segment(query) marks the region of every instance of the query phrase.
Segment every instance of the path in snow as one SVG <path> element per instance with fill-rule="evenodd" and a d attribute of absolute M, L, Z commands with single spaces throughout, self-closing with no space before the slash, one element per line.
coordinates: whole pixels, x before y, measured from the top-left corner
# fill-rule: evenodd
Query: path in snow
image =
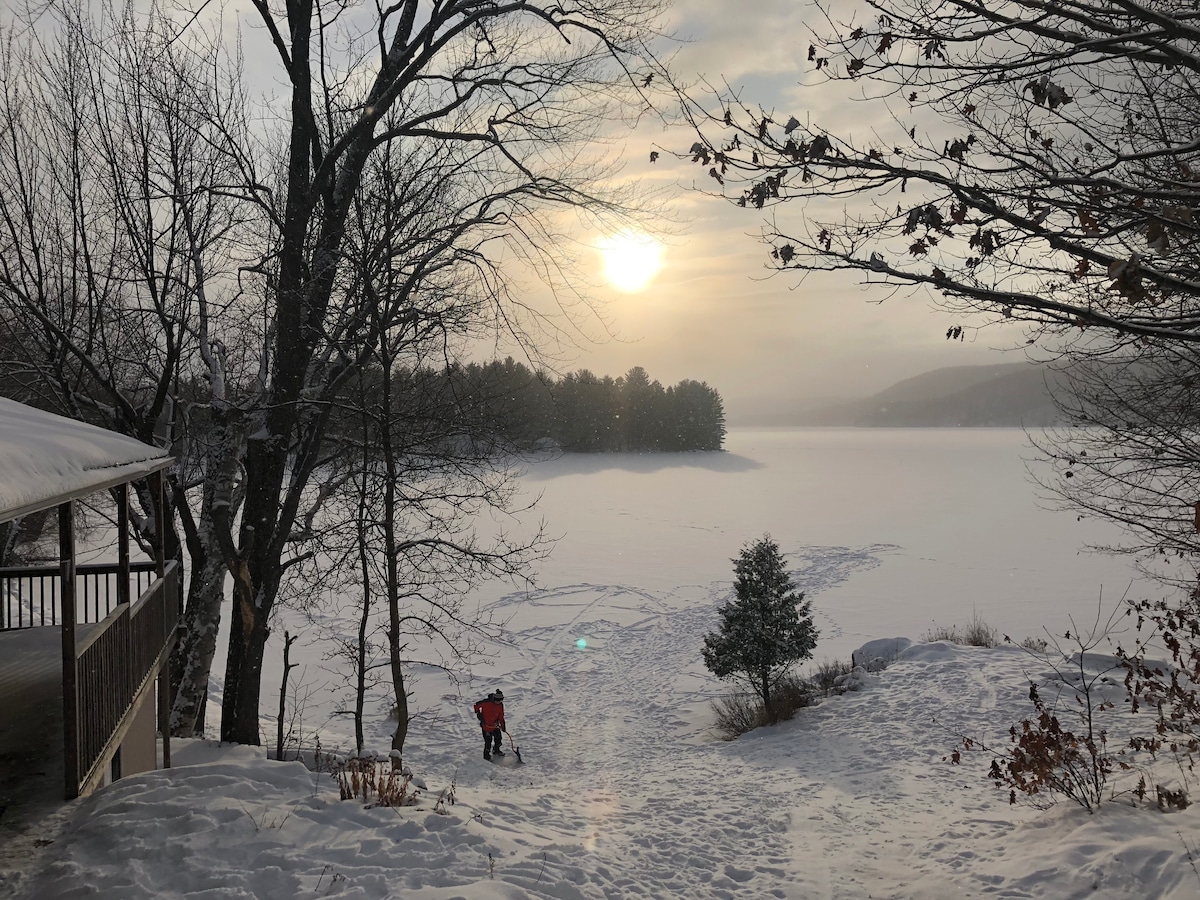
<path fill-rule="evenodd" d="M 593 869 L 586 896 L 708 896 L 734 898 L 812 896 L 811 885 L 830 882 L 821 857 L 796 860 L 793 809 L 819 803 L 820 785 L 796 784 L 781 799 L 776 760 L 747 758 L 737 745 L 715 741 L 709 727 L 714 684 L 698 657 L 703 636 L 717 625 L 716 609 L 730 597 L 728 581 L 662 597 L 620 586 L 574 585 L 530 597 L 511 611 L 521 623 L 556 617 L 554 624 L 520 626 L 503 680 L 511 724 L 528 766 L 498 769 L 480 761 L 460 774 L 460 783 L 478 793 L 483 818 L 512 833 L 547 829 L 562 836 L 559 864 Z M 885 547 L 860 549 L 817 547 L 789 557 L 790 568 L 811 599 L 877 562 Z M 541 803 L 529 810 L 505 798 L 505 790 L 519 786 L 537 789 Z M 462 717 L 463 743 L 478 745 L 473 717 Z M 582 852 L 592 859 L 571 861 Z"/>

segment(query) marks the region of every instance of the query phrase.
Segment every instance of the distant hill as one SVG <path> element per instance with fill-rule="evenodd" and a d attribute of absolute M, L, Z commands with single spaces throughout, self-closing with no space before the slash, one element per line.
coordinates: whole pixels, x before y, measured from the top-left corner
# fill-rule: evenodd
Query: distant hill
<path fill-rule="evenodd" d="M 900 382 L 866 399 L 837 404 L 798 414 L 793 424 L 810 425 L 872 427 L 1038 427 L 1053 424 L 1059 417 L 1046 386 L 1058 377 L 1048 366 L 1017 362 L 1008 364 L 941 368 Z"/>

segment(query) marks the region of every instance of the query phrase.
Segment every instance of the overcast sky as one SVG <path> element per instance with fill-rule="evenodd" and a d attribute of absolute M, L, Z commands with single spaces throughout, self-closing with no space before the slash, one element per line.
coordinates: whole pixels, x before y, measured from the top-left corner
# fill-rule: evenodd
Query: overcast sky
<path fill-rule="evenodd" d="M 966 342 L 947 342 L 946 328 L 963 320 L 936 309 L 928 293 L 893 295 L 863 285 L 854 273 L 809 275 L 804 281 L 792 274 L 773 274 L 766 268 L 767 252 L 755 237 L 764 218 L 760 211 L 740 209 L 689 189 L 701 169 L 672 163 L 665 155 L 652 167 L 647 159 L 652 143 L 685 151 L 692 140 L 685 131 L 667 132 L 658 127 L 629 136 L 624 143 L 627 173 L 673 187 L 672 210 L 684 219 L 680 235 L 669 242 L 662 271 L 643 292 L 628 294 L 603 286 L 598 292 L 621 339 L 583 349 L 574 367 L 586 366 L 599 374 L 619 374 L 638 364 L 666 385 L 686 377 L 706 381 L 722 393 L 731 422 L 753 415 L 756 410 L 871 394 L 897 381 L 940 366 L 1020 361 L 1020 333 L 990 329 L 970 334 Z M 746 87 L 745 98 L 824 127 L 863 132 L 881 112 L 838 91 L 804 89 L 808 35 L 804 22 L 814 11 L 806 0 L 760 0 L 744 5 L 721 0 L 676 0 L 678 34 L 691 39 L 680 51 L 675 68 L 684 81 L 700 77 Z M 782 217 L 799 215 L 799 207 L 779 211 Z"/>
<path fill-rule="evenodd" d="M 618 375 L 639 364 L 664 385 L 688 378 L 706 381 L 722 394 L 731 423 L 753 417 L 756 412 L 865 396 L 907 377 L 942 366 L 1020 361 L 1020 332 L 989 329 L 956 343 L 945 340 L 945 329 L 964 320 L 936 310 L 927 293 L 890 296 L 851 273 L 799 276 L 768 270 L 768 250 L 755 238 L 764 220 L 761 211 L 740 209 L 690 188 L 695 177 L 713 186 L 700 169 L 663 154 L 654 166 L 648 160 L 653 146 L 684 151 L 694 139 L 685 129 L 666 131 L 656 123 L 631 134 L 616 136 L 627 174 L 670 192 L 670 209 L 678 222 L 666 248 L 663 268 L 651 284 L 639 293 L 624 293 L 604 283 L 600 254 L 588 254 L 605 315 L 616 338 L 554 354 L 555 369 L 566 371 L 586 367 L 598 374 Z M 672 16 L 680 43 L 673 67 L 682 81 L 706 80 L 744 88 L 744 99 L 841 133 L 859 133 L 886 121 L 879 108 L 851 100 L 846 85 L 814 89 L 801 84 L 807 77 L 808 21 L 816 21 L 812 0 L 675 0 Z M 260 22 L 246 4 L 235 3 L 221 14 L 227 29 L 239 28 L 249 47 L 264 38 Z M 261 47 L 247 53 L 247 72 L 259 87 L 279 78 L 271 50 Z M 799 216 L 799 206 L 779 209 L 780 223 Z M 857 5 L 853 0 L 829 0 L 850 16 Z"/>

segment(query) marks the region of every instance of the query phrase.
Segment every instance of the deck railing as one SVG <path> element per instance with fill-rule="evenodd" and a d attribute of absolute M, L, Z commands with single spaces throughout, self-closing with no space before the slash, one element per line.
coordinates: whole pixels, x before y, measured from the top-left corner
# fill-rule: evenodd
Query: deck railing
<path fill-rule="evenodd" d="M 77 774 L 79 790 L 86 790 L 103 766 L 110 761 L 129 726 L 135 702 L 150 680 L 157 675 L 158 665 L 173 642 L 178 616 L 178 565 L 173 561 L 167 564 L 164 576 L 153 580 L 134 603 L 117 605 L 96 630 L 76 647 L 76 704 L 78 748 L 73 761 L 68 747 L 67 763 Z"/>
<path fill-rule="evenodd" d="M 55 567 L 0 567 L 0 631 L 61 624 L 60 569 Z M 120 595 L 117 589 L 118 565 L 114 563 L 99 564 L 81 564 L 76 567 L 76 614 L 78 625 L 101 622 L 116 609 Z M 155 563 L 138 561 L 130 564 L 130 596 L 139 597 L 150 585 L 155 577 Z"/>

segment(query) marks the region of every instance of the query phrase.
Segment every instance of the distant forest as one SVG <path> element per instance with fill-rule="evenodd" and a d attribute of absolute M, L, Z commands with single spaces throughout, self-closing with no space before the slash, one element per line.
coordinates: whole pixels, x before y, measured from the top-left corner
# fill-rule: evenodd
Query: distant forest
<path fill-rule="evenodd" d="M 557 379 L 545 372 L 535 372 L 512 358 L 485 364 L 453 365 L 439 373 L 462 406 L 475 407 L 471 412 L 489 421 L 492 427 L 519 445 L 534 447 L 550 445 L 567 452 L 672 451 L 721 451 L 726 431 L 722 398 L 705 383 L 687 379 L 668 387 L 650 378 L 642 367 L 633 367 L 623 377 L 597 376 L 584 368 Z"/>

